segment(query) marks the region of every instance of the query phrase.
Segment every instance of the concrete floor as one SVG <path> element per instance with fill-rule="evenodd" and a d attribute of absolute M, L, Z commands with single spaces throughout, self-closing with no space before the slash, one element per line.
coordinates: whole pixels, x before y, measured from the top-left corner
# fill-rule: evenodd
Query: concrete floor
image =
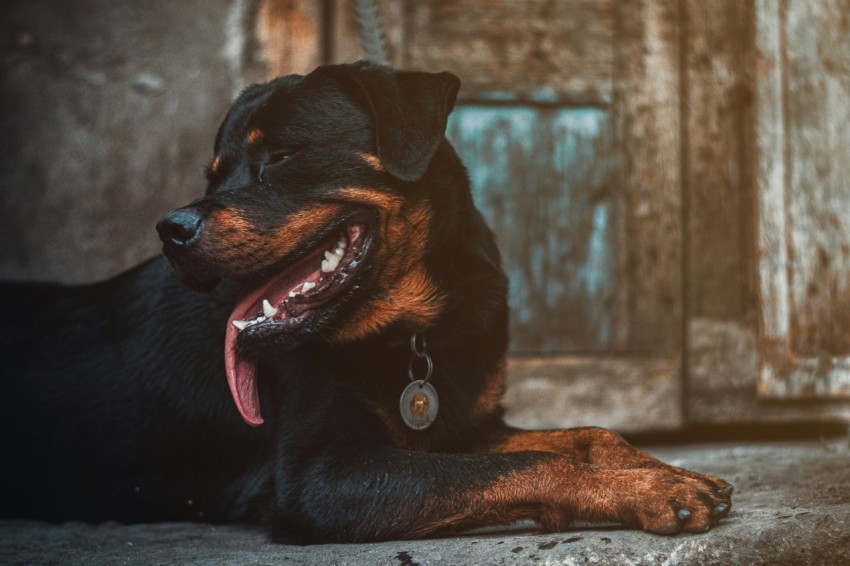
<path fill-rule="evenodd" d="M 822 441 L 764 442 L 687 445 L 656 448 L 649 450 L 670 463 L 724 477 L 736 486 L 733 511 L 717 528 L 706 534 L 663 537 L 611 527 L 581 528 L 551 535 L 524 529 L 443 539 L 356 545 L 287 546 L 271 544 L 263 531 L 257 528 L 180 523 L 130 526 L 115 524 L 88 525 L 80 523 L 53 525 L 20 521 L 0 522 L 0 564 L 225 564 L 315 564 L 411 566 L 415 564 L 623 564 L 752 565 L 805 564 L 850 565 L 850 439 L 843 437 Z"/>

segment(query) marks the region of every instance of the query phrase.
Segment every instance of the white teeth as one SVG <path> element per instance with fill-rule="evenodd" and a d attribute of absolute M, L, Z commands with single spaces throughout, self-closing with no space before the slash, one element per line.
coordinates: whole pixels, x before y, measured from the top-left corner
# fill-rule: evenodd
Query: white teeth
<path fill-rule="evenodd" d="M 335 270 L 338 266 L 343 257 L 348 246 L 347 240 L 345 236 L 341 236 L 336 245 L 333 251 L 325 251 L 324 257 L 325 257 L 321 264 L 321 271 L 324 273 L 329 273 Z"/>
<path fill-rule="evenodd" d="M 335 270 L 339 265 L 348 247 L 348 242 L 346 236 L 341 236 L 333 250 L 325 251 L 323 260 L 321 264 L 321 271 L 324 273 L 329 273 Z M 263 314 L 251 320 L 233 320 L 232 323 L 234 327 L 241 331 L 249 327 L 262 322 L 278 314 L 279 308 L 275 307 L 265 298 L 262 303 L 262 308 Z M 317 282 L 305 281 L 299 290 L 293 289 L 288 294 L 288 298 L 293 298 L 310 291 L 317 287 Z"/>
<path fill-rule="evenodd" d="M 264 299 L 263 304 L 263 312 L 266 317 L 272 317 L 278 313 L 278 309 L 272 306 L 267 299 Z"/>
<path fill-rule="evenodd" d="M 322 261 L 321 268 L 322 272 L 327 273 L 332 272 L 338 266 L 339 262 L 339 257 L 335 255 L 330 252 L 325 252 L 325 260 Z"/>
<path fill-rule="evenodd" d="M 250 320 L 236 320 L 232 321 L 233 326 L 237 328 L 240 332 L 246 328 L 265 321 L 270 317 L 260 315 L 254 319 Z"/>

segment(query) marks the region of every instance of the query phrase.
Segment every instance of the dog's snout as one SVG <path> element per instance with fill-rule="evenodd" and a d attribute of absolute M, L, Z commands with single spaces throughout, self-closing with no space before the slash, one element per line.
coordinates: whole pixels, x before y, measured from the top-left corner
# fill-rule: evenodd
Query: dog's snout
<path fill-rule="evenodd" d="M 198 235 L 201 229 L 202 221 L 200 213 L 194 208 L 176 210 L 163 218 L 157 223 L 156 228 L 159 234 L 160 239 L 165 243 L 170 243 L 177 246 L 186 246 Z"/>

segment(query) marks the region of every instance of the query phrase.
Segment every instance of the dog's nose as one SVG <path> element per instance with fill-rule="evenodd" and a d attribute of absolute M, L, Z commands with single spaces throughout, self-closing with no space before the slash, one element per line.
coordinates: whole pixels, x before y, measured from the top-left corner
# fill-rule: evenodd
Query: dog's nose
<path fill-rule="evenodd" d="M 200 214 L 196 209 L 191 208 L 174 211 L 163 218 L 157 223 L 156 228 L 159 234 L 160 239 L 165 243 L 170 243 L 177 246 L 185 246 L 200 232 L 202 219 Z"/>

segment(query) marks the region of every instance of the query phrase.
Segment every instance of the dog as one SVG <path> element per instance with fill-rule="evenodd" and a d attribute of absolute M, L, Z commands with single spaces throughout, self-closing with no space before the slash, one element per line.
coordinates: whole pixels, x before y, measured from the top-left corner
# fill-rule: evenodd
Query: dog
<path fill-rule="evenodd" d="M 659 534 L 707 531 L 730 512 L 732 487 L 727 481 L 666 465 L 602 428 L 522 432 L 502 421 L 508 322 L 507 285 L 494 237 L 474 205 L 465 168 L 443 134 L 461 83 L 451 73 L 404 72 L 362 62 L 318 68 L 305 76 L 288 76 L 246 89 L 231 107 L 218 132 L 204 196 L 164 217 L 157 226 L 164 254 L 103 283 L 74 287 L 6 283 L 2 288 L 2 423 L 6 441 L 0 500 L 2 516 L 62 520 L 265 522 L 276 541 L 301 544 L 423 538 L 531 519 L 549 531 L 563 530 L 576 522 L 613 522 Z"/>

